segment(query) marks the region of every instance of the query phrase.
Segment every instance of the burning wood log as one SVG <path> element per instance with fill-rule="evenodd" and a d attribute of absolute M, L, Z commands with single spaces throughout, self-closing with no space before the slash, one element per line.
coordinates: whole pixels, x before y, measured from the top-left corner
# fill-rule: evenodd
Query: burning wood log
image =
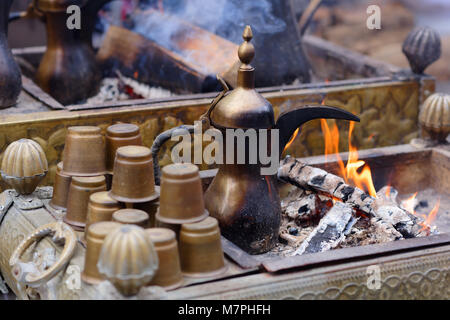
<path fill-rule="evenodd" d="M 418 236 L 421 234 L 421 229 L 418 223 L 418 218 L 400 207 L 398 204 L 397 199 L 398 191 L 391 187 L 384 187 L 377 192 L 377 197 L 374 204 L 376 215 L 388 223 L 394 226 L 394 228 L 400 232 L 405 238 L 410 238 Z"/>
<path fill-rule="evenodd" d="M 379 218 L 374 220 L 374 224 L 381 219 L 390 226 L 393 226 L 403 237 L 409 238 L 422 235 L 420 226 L 418 222 L 418 218 L 400 207 L 396 200 L 397 193 L 392 187 L 390 195 L 387 191 L 386 187 L 381 189 L 377 194 L 376 199 L 359 189 L 345 184 L 343 179 L 321 169 L 309 166 L 291 157 L 286 157 L 282 162 L 278 172 L 278 178 L 301 188 L 327 194 L 338 199 L 354 208 L 359 210 L 367 214 L 372 218 Z M 398 234 L 393 233 L 393 237 L 398 237 Z"/>
<path fill-rule="evenodd" d="M 348 204 L 337 202 L 329 212 L 321 220 L 319 224 L 311 233 L 308 237 L 294 253 L 294 255 L 299 255 L 307 253 L 312 253 L 328 251 L 338 246 L 349 232 L 358 219 L 353 217 L 352 213 L 353 211 L 352 207 Z"/>
<path fill-rule="evenodd" d="M 236 53 L 238 49 L 237 45 L 214 34 L 172 16 L 162 14 L 153 10 L 145 11 L 146 28 L 157 28 L 161 21 L 165 22 L 159 28 L 169 23 L 178 26 L 171 36 L 172 43 L 170 48 L 161 45 L 152 40 L 132 31 L 112 25 L 108 30 L 97 57 L 106 74 L 119 70 L 127 77 L 134 77 L 140 82 L 155 86 L 161 86 L 179 93 L 189 93 L 214 91 L 222 89 L 216 78 L 217 74 L 232 86 L 236 86 L 237 70 L 239 65 Z"/>
<path fill-rule="evenodd" d="M 278 171 L 278 178 L 281 180 L 303 189 L 312 190 L 316 192 L 321 192 L 338 199 L 354 208 L 372 216 L 376 216 L 372 206 L 375 200 L 374 198 L 358 188 L 353 187 L 345 183 L 343 179 L 324 170 L 307 165 L 292 157 L 286 157 L 281 163 L 281 165 Z"/>

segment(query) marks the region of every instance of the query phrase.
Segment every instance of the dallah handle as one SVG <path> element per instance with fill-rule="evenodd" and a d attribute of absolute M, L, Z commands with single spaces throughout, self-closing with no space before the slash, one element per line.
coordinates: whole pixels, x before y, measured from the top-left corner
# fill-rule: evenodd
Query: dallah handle
<path fill-rule="evenodd" d="M 39 286 L 49 281 L 61 271 L 73 256 L 77 240 L 74 230 L 68 225 L 60 221 L 44 225 L 38 228 L 30 235 L 22 241 L 14 251 L 10 259 L 9 263 L 12 268 L 12 273 L 13 275 L 21 285 L 27 285 L 33 287 Z M 47 236 L 51 236 L 53 241 L 58 244 L 64 244 L 63 250 L 60 255 L 59 259 L 50 267 L 42 273 L 24 267 L 24 263 L 20 261 L 20 258 L 32 244 Z"/>

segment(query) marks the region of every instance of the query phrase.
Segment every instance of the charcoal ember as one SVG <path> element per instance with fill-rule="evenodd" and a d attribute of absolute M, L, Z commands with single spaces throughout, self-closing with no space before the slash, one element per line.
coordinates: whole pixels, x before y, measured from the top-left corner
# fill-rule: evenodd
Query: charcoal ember
<path fill-rule="evenodd" d="M 294 248 L 298 248 L 305 239 L 310 235 L 314 228 L 312 227 L 298 228 L 298 232 L 294 235 L 289 233 L 289 230 L 293 228 L 293 227 L 283 227 L 280 229 L 280 233 L 279 235 L 281 242 L 286 242 L 291 248 L 291 252 L 293 247 Z"/>
<path fill-rule="evenodd" d="M 298 233 L 299 231 L 297 227 L 290 227 L 288 230 L 288 231 L 290 235 L 294 235 L 294 236 L 298 235 Z"/>
<path fill-rule="evenodd" d="M 352 247 L 364 245 L 376 244 L 389 242 L 401 239 L 403 239 L 403 237 L 393 226 L 386 222 L 382 219 L 374 217 L 372 218 L 360 219 L 354 226 L 351 231 L 341 243 L 338 247 L 341 248 Z"/>
<path fill-rule="evenodd" d="M 288 221 L 294 220 L 298 226 L 305 227 L 316 225 L 320 220 L 329 210 L 332 206 L 330 199 L 308 191 L 304 191 L 301 189 L 295 189 L 300 191 L 296 192 L 294 191 L 289 194 L 286 199 L 283 200 L 281 204 L 282 212 L 283 216 L 288 218 Z"/>
<path fill-rule="evenodd" d="M 386 189 L 389 187 L 384 187 L 377 192 L 377 197 L 374 204 L 375 212 L 375 216 L 380 218 L 391 225 L 406 238 L 410 238 L 418 236 L 421 232 L 421 228 L 417 217 L 411 214 L 399 206 L 397 199 L 398 192 L 393 188 L 391 186 L 389 191 Z"/>
<path fill-rule="evenodd" d="M 289 218 L 297 220 L 305 223 L 312 219 L 311 217 L 317 214 L 316 201 L 316 194 L 310 194 L 290 203 L 285 212 Z"/>
<path fill-rule="evenodd" d="M 351 206 L 345 203 L 337 202 L 333 207 L 321 220 L 316 228 L 311 233 L 294 253 L 294 255 L 299 255 L 307 253 L 312 253 L 328 251 L 338 246 L 344 239 L 358 219 L 354 218 L 352 214 L 353 210 Z"/>

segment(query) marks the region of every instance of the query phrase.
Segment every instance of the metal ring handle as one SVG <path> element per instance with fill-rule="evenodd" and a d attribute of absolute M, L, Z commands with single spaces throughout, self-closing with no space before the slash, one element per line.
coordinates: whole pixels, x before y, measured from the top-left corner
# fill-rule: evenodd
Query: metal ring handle
<path fill-rule="evenodd" d="M 12 268 L 12 272 L 17 281 L 26 285 L 33 286 L 38 286 L 51 280 L 54 276 L 60 272 L 73 256 L 77 241 L 76 235 L 73 229 L 68 225 L 60 221 L 44 225 L 38 228 L 30 235 L 22 241 L 14 251 L 10 259 L 9 263 Z M 53 242 L 60 244 L 64 243 L 64 247 L 58 260 L 50 268 L 39 274 L 27 272 L 21 265 L 20 258 L 23 254 L 33 243 L 47 236 L 52 236 Z"/>

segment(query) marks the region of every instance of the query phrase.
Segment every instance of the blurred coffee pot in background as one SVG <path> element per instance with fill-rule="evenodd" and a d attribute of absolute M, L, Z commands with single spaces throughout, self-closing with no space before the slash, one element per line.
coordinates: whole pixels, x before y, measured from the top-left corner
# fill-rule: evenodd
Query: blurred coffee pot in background
<path fill-rule="evenodd" d="M 22 85 L 20 70 L 14 59 L 7 42 L 8 26 L 8 21 L 9 13 L 13 0 L 2 0 L 0 3 L 0 109 L 11 106 L 15 104 L 20 93 Z"/>
<path fill-rule="evenodd" d="M 42 89 L 64 105 L 72 104 L 83 100 L 97 93 L 101 78 L 101 74 L 95 60 L 95 55 L 89 41 L 86 41 L 81 38 L 81 31 L 76 29 L 69 29 L 67 22 L 69 16 L 67 13 L 67 8 L 72 5 L 82 6 L 86 3 L 81 0 L 39 0 L 35 2 L 35 9 L 43 15 L 46 21 L 47 39 L 47 49 L 41 61 L 35 77 L 37 83 Z M 83 25 L 83 18 L 81 22 Z"/>

